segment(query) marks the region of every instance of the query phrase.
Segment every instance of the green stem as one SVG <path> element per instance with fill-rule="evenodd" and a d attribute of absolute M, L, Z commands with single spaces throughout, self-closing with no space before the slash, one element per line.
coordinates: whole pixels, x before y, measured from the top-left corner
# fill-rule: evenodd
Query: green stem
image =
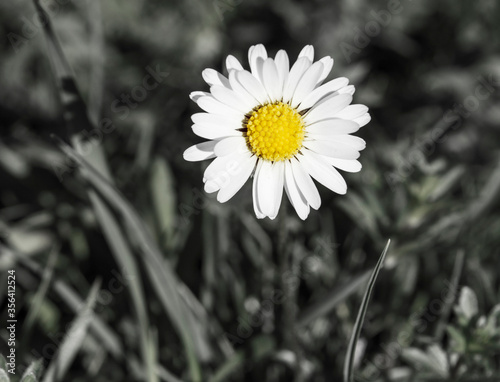
<path fill-rule="evenodd" d="M 302 351 L 296 333 L 296 320 L 298 311 L 297 302 L 297 292 L 299 280 L 299 276 L 296 272 L 294 265 L 294 258 L 289 243 L 289 237 L 287 223 L 288 218 L 286 205 L 284 205 L 279 220 L 278 243 L 278 279 L 279 288 L 284 293 L 284 300 L 281 313 L 281 327 L 283 346 L 293 352 L 295 356 L 294 372 L 295 376 L 294 380 L 297 382 L 304 382 L 301 366 L 302 362 Z"/>

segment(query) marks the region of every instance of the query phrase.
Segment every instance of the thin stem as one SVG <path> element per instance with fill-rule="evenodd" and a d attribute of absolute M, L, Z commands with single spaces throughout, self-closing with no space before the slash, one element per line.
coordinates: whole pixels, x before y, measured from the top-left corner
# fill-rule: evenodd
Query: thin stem
<path fill-rule="evenodd" d="M 296 333 L 296 321 L 298 309 L 297 304 L 297 292 L 299 280 L 299 276 L 294 265 L 294 258 L 289 243 L 289 238 L 287 222 L 287 207 L 285 203 L 282 209 L 279 221 L 278 244 L 278 264 L 279 270 L 278 274 L 279 280 L 278 279 L 279 287 L 284 295 L 281 316 L 281 328 L 283 343 L 284 347 L 294 353 L 295 357 L 294 373 L 296 382 L 303 382 L 304 379 L 301 367 L 302 361 L 302 351 Z"/>

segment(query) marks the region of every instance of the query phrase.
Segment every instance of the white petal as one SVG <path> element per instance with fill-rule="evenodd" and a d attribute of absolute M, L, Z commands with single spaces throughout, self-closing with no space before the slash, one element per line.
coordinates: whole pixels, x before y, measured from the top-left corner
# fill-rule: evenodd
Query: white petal
<path fill-rule="evenodd" d="M 360 156 L 359 152 L 355 149 L 341 142 L 329 141 L 318 141 L 304 141 L 303 146 L 319 154 L 329 156 L 334 158 L 347 159 L 356 159 Z M 302 151 L 305 153 L 306 151 Z"/>
<path fill-rule="evenodd" d="M 229 73 L 232 70 L 243 70 L 243 67 L 237 58 L 231 55 L 229 55 L 226 59 L 226 66 Z"/>
<path fill-rule="evenodd" d="M 215 157 L 214 150 L 215 145 L 218 141 L 206 141 L 208 142 L 203 142 L 192 146 L 185 150 L 183 154 L 183 158 L 187 161 L 200 161 L 208 159 Z"/>
<path fill-rule="evenodd" d="M 276 166 L 274 165 L 280 162 L 271 163 L 273 162 L 263 160 L 257 182 L 257 196 L 261 212 L 273 220 L 276 215 L 280 205 L 276 203 L 281 201 L 281 195 L 277 195 L 283 193 L 283 177 L 284 175 L 283 166 Z"/>
<path fill-rule="evenodd" d="M 309 203 L 308 205 L 307 201 L 300 191 L 295 181 L 292 170 L 292 166 L 290 162 L 286 160 L 285 165 L 285 190 L 290 201 L 292 205 L 301 219 L 305 220 L 309 214 L 310 210 Z"/>
<path fill-rule="evenodd" d="M 236 136 L 241 136 L 242 133 L 234 129 L 222 126 L 210 126 L 194 124 L 192 127 L 193 132 L 198 136 L 202 138 L 209 139 L 219 139 L 227 137 Z"/>
<path fill-rule="evenodd" d="M 243 158 L 246 158 L 250 155 L 240 154 L 235 153 L 230 155 L 222 157 L 216 157 L 209 165 L 206 169 L 204 173 L 205 191 L 209 193 L 214 192 L 218 190 L 222 187 L 226 185 L 229 177 L 228 173 L 234 166 L 235 168 L 235 163 L 239 163 Z"/>
<path fill-rule="evenodd" d="M 264 61 L 263 68 L 263 75 L 262 77 L 264 86 L 266 89 L 269 96 L 270 102 L 274 102 L 282 98 L 281 97 L 282 89 L 280 89 L 280 84 L 278 72 L 275 64 L 273 58 L 269 58 Z"/>
<path fill-rule="evenodd" d="M 274 212 L 268 217 L 272 220 L 274 220 L 278 214 L 280 207 L 282 199 L 284 185 L 285 167 L 285 161 L 277 161 L 279 162 L 274 162 L 273 167 L 274 174 L 273 178 L 275 181 L 273 185 L 275 198 L 274 201 Z"/>
<path fill-rule="evenodd" d="M 305 72 L 311 65 L 312 61 L 305 57 L 300 57 L 294 64 L 291 69 L 283 91 L 283 101 L 285 103 L 290 101 L 296 88 L 298 83 Z"/>
<path fill-rule="evenodd" d="M 255 106 L 257 106 L 258 102 L 246 89 L 242 84 L 238 81 L 236 76 L 238 72 L 234 70 L 230 72 L 229 77 L 230 84 L 232 88 L 243 100 L 246 105 L 252 105 L 250 109 L 246 111 L 248 112 L 247 113 Z"/>
<path fill-rule="evenodd" d="M 318 80 L 317 83 L 318 86 L 324 81 L 329 74 L 333 66 L 334 62 L 333 58 L 329 57 L 331 56 L 327 56 L 318 61 L 323 64 L 323 71 Z"/>
<path fill-rule="evenodd" d="M 242 160 L 238 162 L 238 165 L 229 173 L 231 176 L 226 186 L 221 188 L 217 196 L 217 200 L 222 203 L 226 202 L 234 196 L 243 186 L 246 182 L 250 176 L 255 166 L 257 159 L 254 155 L 250 157 L 242 158 Z"/>
<path fill-rule="evenodd" d="M 304 141 L 304 146 L 309 147 L 309 142 L 328 142 L 333 144 L 337 144 L 343 147 L 349 147 L 357 151 L 363 151 L 366 147 L 366 143 L 363 139 L 356 136 L 349 135 L 345 134 L 328 134 L 324 135 L 314 134 L 308 134 L 307 138 Z"/>
<path fill-rule="evenodd" d="M 366 113 L 368 112 L 368 107 L 364 106 L 366 105 L 354 104 L 356 105 L 351 105 L 345 108 L 345 109 L 338 113 L 336 117 L 346 119 L 355 119 L 362 116 Z"/>
<path fill-rule="evenodd" d="M 210 93 L 205 92 L 201 91 L 192 91 L 189 96 L 191 100 L 195 101 L 193 102 L 198 102 L 198 100 L 202 97 L 206 96 L 210 96 Z"/>
<path fill-rule="evenodd" d="M 289 59 L 287 54 L 285 50 L 281 50 L 279 51 L 278 51 L 275 57 L 275 62 L 278 72 L 280 84 L 280 88 L 283 90 L 287 80 L 289 72 Z"/>
<path fill-rule="evenodd" d="M 219 190 L 220 188 L 217 183 L 213 181 L 210 181 L 204 184 L 204 191 L 207 193 L 213 193 Z"/>
<path fill-rule="evenodd" d="M 354 85 L 348 85 L 338 90 L 338 93 L 341 94 L 348 94 L 353 95 L 355 93 L 355 89 Z"/>
<path fill-rule="evenodd" d="M 335 158 L 325 157 L 323 158 L 331 165 L 332 165 L 337 168 L 344 171 L 354 173 L 358 172 L 361 170 L 362 166 L 360 162 L 356 160 L 348 160 Z"/>
<path fill-rule="evenodd" d="M 318 80 L 323 70 L 323 64 L 320 62 L 316 62 L 308 68 L 299 81 L 295 90 L 292 97 L 292 101 L 291 106 L 295 108 L 299 104 L 305 99 L 316 86 Z"/>
<path fill-rule="evenodd" d="M 225 138 L 221 140 L 216 144 L 214 148 L 214 152 L 216 156 L 223 156 L 228 155 L 232 153 L 237 152 L 241 153 L 245 151 L 248 151 L 245 138 L 242 136 L 237 137 L 231 137 Z"/>
<path fill-rule="evenodd" d="M 301 51 L 298 56 L 298 58 L 305 57 L 306 57 L 312 62 L 314 59 L 314 47 L 311 45 L 306 45 Z"/>
<path fill-rule="evenodd" d="M 336 92 L 341 88 L 348 84 L 348 79 L 344 77 L 340 77 L 330 81 L 312 91 L 303 101 L 299 106 L 298 111 L 301 111 L 312 107 L 318 102 L 324 98 Z"/>
<path fill-rule="evenodd" d="M 313 135 L 330 135 L 349 134 L 355 132 L 359 130 L 359 124 L 353 121 L 340 119 L 336 118 L 330 119 L 325 119 L 310 125 L 306 127 L 307 135 L 309 137 L 313 137 Z"/>
<path fill-rule="evenodd" d="M 190 117 L 194 124 L 203 125 L 209 127 L 224 127 L 230 129 L 240 129 L 242 126 L 243 115 L 239 114 L 223 115 L 207 113 L 195 113 Z"/>
<path fill-rule="evenodd" d="M 310 176 L 302 166 L 300 162 L 296 158 L 292 158 L 290 161 L 293 174 L 296 183 L 300 191 L 307 201 L 310 206 L 315 210 L 319 209 L 321 204 L 321 200 L 320 195 L 315 185 Z"/>
<path fill-rule="evenodd" d="M 318 156 L 309 151 L 305 151 L 303 155 L 298 157 L 299 160 L 309 174 L 320 183 L 331 190 L 339 194 L 345 194 L 347 190 L 347 185 L 344 179 L 336 169 L 327 163 Z"/>
<path fill-rule="evenodd" d="M 249 50 L 248 56 L 248 60 L 251 67 L 252 65 L 258 57 L 265 59 L 268 57 L 267 52 L 263 44 L 256 44 L 258 45 L 251 46 Z"/>
<path fill-rule="evenodd" d="M 366 147 L 366 142 L 361 138 L 356 136 L 348 135 L 330 135 L 332 136 L 328 136 L 328 140 L 332 142 L 337 142 L 353 148 L 354 149 L 358 151 L 364 150 Z"/>
<path fill-rule="evenodd" d="M 354 122 L 358 123 L 360 127 L 362 127 L 366 125 L 366 124 L 370 122 L 371 118 L 370 114 L 368 112 L 360 117 L 353 119 Z"/>
<path fill-rule="evenodd" d="M 230 88 L 229 82 L 227 78 L 213 69 L 209 68 L 206 69 L 202 71 L 202 76 L 206 83 L 211 86 L 216 85 L 222 86 L 228 88 Z"/>
<path fill-rule="evenodd" d="M 252 157 L 248 151 L 243 153 L 233 153 L 229 155 L 221 157 L 216 157 L 205 170 L 203 180 L 205 183 L 205 189 L 213 190 L 206 192 L 211 192 L 226 187 L 229 183 L 233 174 L 237 172 L 239 164 L 246 159 Z"/>
<path fill-rule="evenodd" d="M 267 93 L 264 87 L 257 78 L 253 76 L 250 72 L 246 71 L 236 72 L 236 78 L 245 89 L 261 104 L 265 104 L 268 100 Z"/>
<path fill-rule="evenodd" d="M 267 52 L 265 48 L 261 43 L 257 45 L 253 46 L 249 49 L 249 63 L 251 70 L 252 74 L 262 82 L 262 66 L 265 59 L 267 59 Z"/>
<path fill-rule="evenodd" d="M 261 169 L 264 161 L 263 160 L 259 160 L 256 167 L 252 186 L 252 194 L 254 211 L 258 219 L 263 219 L 265 216 L 262 212 L 260 208 L 257 188 Z"/>
<path fill-rule="evenodd" d="M 330 97 L 323 100 L 307 112 L 304 116 L 304 121 L 309 124 L 312 124 L 321 120 L 335 117 L 336 118 L 344 118 L 338 115 L 339 112 L 344 109 L 349 105 L 352 100 L 352 96 L 348 94 L 335 94 Z"/>
<path fill-rule="evenodd" d="M 259 207 L 264 216 L 269 216 L 274 210 L 273 201 L 274 203 L 274 197 L 272 187 L 271 188 L 273 174 L 272 167 L 272 163 L 265 160 L 261 160 L 261 166 L 257 181 L 257 198 L 259 202 Z"/>
<path fill-rule="evenodd" d="M 222 103 L 216 99 L 209 93 L 208 94 L 210 95 L 198 98 L 197 103 L 200 108 L 209 113 L 224 115 L 232 115 L 239 116 L 242 121 L 244 118 L 244 114 Z"/>
<path fill-rule="evenodd" d="M 253 106 L 246 101 L 241 97 L 234 91 L 230 89 L 221 86 L 215 85 L 210 88 L 211 93 L 214 97 L 221 102 L 239 111 L 244 114 L 248 113 L 248 111 L 252 109 Z"/>

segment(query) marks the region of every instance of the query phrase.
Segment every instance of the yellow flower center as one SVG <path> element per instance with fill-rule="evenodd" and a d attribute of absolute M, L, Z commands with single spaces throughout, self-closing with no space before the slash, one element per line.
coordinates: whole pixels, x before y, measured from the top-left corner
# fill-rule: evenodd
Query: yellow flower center
<path fill-rule="evenodd" d="M 268 104 L 255 109 L 247 115 L 246 124 L 246 138 L 248 147 L 254 154 L 263 159 L 271 161 L 281 161 L 292 158 L 301 148 L 305 133 L 304 124 L 301 115 L 294 109 L 288 105 L 281 102 L 277 102 L 273 104 Z"/>

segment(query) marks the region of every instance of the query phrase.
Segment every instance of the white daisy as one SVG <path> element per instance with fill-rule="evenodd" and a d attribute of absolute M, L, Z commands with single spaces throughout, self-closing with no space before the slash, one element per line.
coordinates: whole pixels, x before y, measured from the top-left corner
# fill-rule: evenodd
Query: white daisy
<path fill-rule="evenodd" d="M 359 172 L 362 166 L 357 160 L 360 151 L 365 148 L 365 142 L 361 138 L 351 135 L 371 120 L 365 105 L 350 105 L 354 89 L 343 76 L 322 84 L 333 67 L 333 59 L 327 56 L 313 63 L 314 49 L 311 45 L 303 48 L 294 64 L 290 69 L 287 53 L 281 49 L 273 59 L 268 57 L 265 47 L 261 44 L 250 47 L 248 56 L 251 71 L 247 71 L 233 55 L 228 56 L 226 62 L 228 78 L 212 69 L 205 69 L 202 74 L 204 79 L 210 86 L 210 93 L 197 91 L 189 95 L 205 112 L 192 115 L 194 134 L 209 140 L 189 148 L 183 153 L 186 161 L 198 161 L 215 158 L 204 173 L 204 188 L 207 193 L 218 192 L 217 200 L 223 203 L 232 198 L 253 174 L 253 205 L 257 217 L 274 219 L 278 213 L 284 188 L 292 205 L 301 219 L 306 219 L 311 208 L 318 209 L 321 203 L 320 196 L 312 178 L 338 194 L 345 194 L 347 189 L 346 182 L 337 170 Z"/>

